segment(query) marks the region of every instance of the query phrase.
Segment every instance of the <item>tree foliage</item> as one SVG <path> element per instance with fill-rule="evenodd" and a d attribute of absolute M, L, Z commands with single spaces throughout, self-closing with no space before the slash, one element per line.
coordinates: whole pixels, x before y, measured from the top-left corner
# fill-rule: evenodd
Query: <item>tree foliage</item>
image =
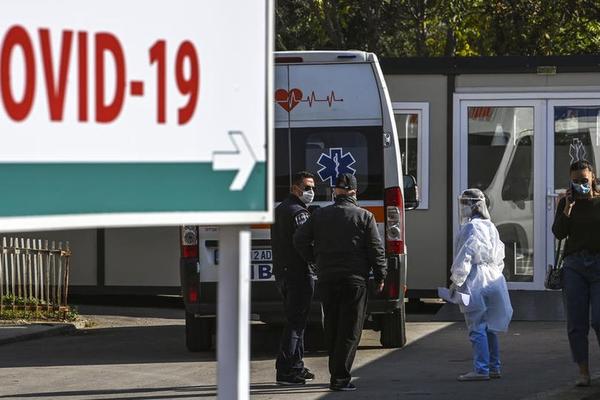
<path fill-rule="evenodd" d="M 358 49 L 372 51 L 387 57 L 412 56 L 466 56 L 600 54 L 600 0 L 279 0 L 276 9 L 276 49 L 281 50 L 333 49 Z"/>

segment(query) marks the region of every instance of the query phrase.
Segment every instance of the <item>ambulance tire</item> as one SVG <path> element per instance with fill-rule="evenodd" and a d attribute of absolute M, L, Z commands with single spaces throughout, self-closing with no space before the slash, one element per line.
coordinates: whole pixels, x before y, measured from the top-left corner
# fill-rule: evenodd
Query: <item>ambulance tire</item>
<path fill-rule="evenodd" d="M 185 326 L 186 332 L 186 347 L 191 352 L 209 351 L 212 347 L 213 336 L 215 332 L 215 318 L 197 318 L 191 313 L 186 312 L 186 322 Z"/>
<path fill-rule="evenodd" d="M 380 343 L 385 348 L 398 348 L 403 347 L 406 343 L 405 311 L 405 304 L 403 302 L 400 308 L 392 313 L 381 315 L 381 324 Z"/>

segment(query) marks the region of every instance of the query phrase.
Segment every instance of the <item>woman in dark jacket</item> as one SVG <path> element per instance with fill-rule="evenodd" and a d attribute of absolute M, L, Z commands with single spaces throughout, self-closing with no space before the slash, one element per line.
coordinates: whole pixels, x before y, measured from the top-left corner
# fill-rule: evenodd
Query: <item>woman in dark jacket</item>
<path fill-rule="evenodd" d="M 588 161 L 577 161 L 570 166 L 570 186 L 565 196 L 559 202 L 552 230 L 557 239 L 566 239 L 564 254 L 564 286 L 563 291 L 566 304 L 568 335 L 570 346 L 574 361 L 578 364 L 580 376 L 576 381 L 576 386 L 590 386 L 590 380 L 588 342 L 588 335 L 590 324 L 590 309 L 591 307 L 592 325 L 597 337 L 600 342 L 600 194 L 596 189 L 596 178 L 593 167 Z"/>

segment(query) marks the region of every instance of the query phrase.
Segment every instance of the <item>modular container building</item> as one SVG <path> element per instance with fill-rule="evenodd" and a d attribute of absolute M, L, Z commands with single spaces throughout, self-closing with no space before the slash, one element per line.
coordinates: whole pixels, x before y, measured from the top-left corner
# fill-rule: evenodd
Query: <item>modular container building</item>
<path fill-rule="evenodd" d="M 406 241 L 408 249 L 408 298 L 434 298 L 436 287 L 447 285 L 453 254 L 453 241 L 458 228 L 457 196 L 466 187 L 478 187 L 487 194 L 492 217 L 506 246 L 505 272 L 513 298 L 523 296 L 536 299 L 533 303 L 541 305 L 549 298 L 558 296 L 544 290 L 543 282 L 547 265 L 553 263 L 555 244 L 551 229 L 558 197 L 568 186 L 568 164 L 579 159 L 586 159 L 598 166 L 600 157 L 600 56 L 564 56 L 554 57 L 410 58 L 383 59 L 381 63 L 392 102 L 402 149 L 404 172 L 416 176 L 420 191 L 421 203 L 418 209 L 406 214 Z M 179 293 L 179 227 L 161 227 L 44 232 L 30 233 L 29 237 L 69 240 L 73 250 L 72 293 L 121 294 Z"/>

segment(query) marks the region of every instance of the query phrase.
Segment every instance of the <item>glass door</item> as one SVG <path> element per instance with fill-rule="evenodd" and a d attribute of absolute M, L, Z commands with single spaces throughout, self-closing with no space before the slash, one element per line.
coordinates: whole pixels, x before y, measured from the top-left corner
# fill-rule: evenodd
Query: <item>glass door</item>
<path fill-rule="evenodd" d="M 546 172 L 545 157 L 545 101 L 513 99 L 509 100 L 460 100 L 459 170 L 460 174 L 458 192 L 467 188 L 478 188 L 484 192 L 489 201 L 488 205 L 492 220 L 497 227 L 506 252 L 504 273 L 511 289 L 543 289 L 545 256 L 545 176 Z"/>
<path fill-rule="evenodd" d="M 548 102 L 547 113 L 548 135 L 547 141 L 548 145 L 548 171 L 554 171 L 548 174 L 547 202 L 546 206 L 548 226 L 547 247 L 548 251 L 547 255 L 549 262 L 553 262 L 556 243 L 551 231 L 557 205 L 560 198 L 568 188 L 569 182 L 569 165 L 578 160 L 588 160 L 597 170 L 600 163 L 600 99 L 571 99 L 569 100 L 552 100 Z"/>

